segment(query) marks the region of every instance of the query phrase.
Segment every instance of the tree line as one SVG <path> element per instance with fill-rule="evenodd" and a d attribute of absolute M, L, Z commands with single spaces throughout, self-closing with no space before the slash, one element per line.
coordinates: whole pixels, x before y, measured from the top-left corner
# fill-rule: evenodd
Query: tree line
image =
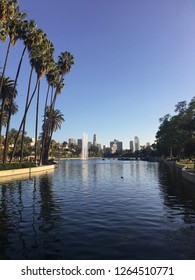
<path fill-rule="evenodd" d="M 158 130 L 156 134 L 156 150 L 158 151 L 159 155 L 163 155 L 170 158 L 177 157 L 178 159 L 187 157 L 191 158 L 195 156 L 195 97 L 193 97 L 190 102 L 182 101 L 175 105 L 175 115 L 171 116 L 170 114 L 166 114 L 164 117 L 160 118 L 160 125 Z"/>
<path fill-rule="evenodd" d="M 47 164 L 48 160 L 50 146 L 53 134 L 53 132 L 60 128 L 64 118 L 62 112 L 55 107 L 57 98 L 64 88 L 64 77 L 71 69 L 74 64 L 74 56 L 68 51 L 61 52 L 56 62 L 54 58 L 54 44 L 49 40 L 47 35 L 42 29 L 38 28 L 34 20 L 29 20 L 26 13 L 21 11 L 18 0 L 0 0 L 0 42 L 7 42 L 7 50 L 5 54 L 5 59 L 1 66 L 0 81 L 0 147 L 3 151 L 3 163 L 7 163 L 8 159 L 9 145 L 10 123 L 12 117 L 19 109 L 15 101 L 17 96 L 17 85 L 20 80 L 20 72 L 23 62 L 25 53 L 28 53 L 30 66 L 29 77 L 27 84 L 27 90 L 25 104 L 24 113 L 20 121 L 20 125 L 15 136 L 13 147 L 9 159 L 10 164 L 14 157 L 19 138 L 20 140 L 20 161 L 23 161 L 24 155 L 24 146 L 26 122 L 28 113 L 34 99 L 36 99 L 35 130 L 35 147 L 34 145 L 35 163 L 39 156 L 39 164 Z M 19 40 L 23 45 L 23 49 L 20 57 L 18 57 L 18 67 L 14 78 L 8 77 L 6 73 L 7 66 L 9 62 L 9 56 L 11 49 Z M 41 138 L 39 139 L 38 132 L 39 109 L 40 101 L 40 83 L 45 76 L 48 86 L 47 92 L 45 95 L 45 100 Z M 5 127 L 5 138 L 2 146 L 2 127 Z M 38 155 L 38 139 L 41 147 Z M 34 73 L 36 76 L 36 82 L 32 79 Z"/>

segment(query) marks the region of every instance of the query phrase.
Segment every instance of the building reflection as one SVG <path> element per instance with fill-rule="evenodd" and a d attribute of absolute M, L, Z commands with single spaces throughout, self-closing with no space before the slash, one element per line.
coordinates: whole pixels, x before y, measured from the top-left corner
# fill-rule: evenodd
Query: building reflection
<path fill-rule="evenodd" d="M 88 187 L 88 160 L 82 160 L 82 166 L 81 164 L 82 168 L 82 181 L 85 188 Z"/>

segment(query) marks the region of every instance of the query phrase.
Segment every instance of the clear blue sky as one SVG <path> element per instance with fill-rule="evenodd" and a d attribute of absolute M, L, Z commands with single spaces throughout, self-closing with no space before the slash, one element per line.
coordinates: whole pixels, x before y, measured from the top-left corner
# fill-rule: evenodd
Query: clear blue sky
<path fill-rule="evenodd" d="M 75 65 L 72 70 L 66 77 L 66 85 L 62 93 L 59 97 L 56 106 L 63 112 L 65 119 L 62 129 L 54 134 L 54 139 L 61 142 L 70 138 L 81 138 L 83 131 L 87 132 L 91 141 L 95 132 L 100 143 L 108 145 L 110 141 L 115 138 L 123 141 L 125 149 L 129 147 L 129 141 L 134 139 L 135 135 L 139 137 L 142 145 L 148 142 L 153 143 L 159 124 L 159 118 L 168 113 L 174 114 L 174 106 L 180 101 L 190 101 L 195 94 L 195 0 L 189 0 L 54 0 L 20 0 L 21 9 L 27 12 L 29 19 L 34 19 L 39 28 L 43 29 L 54 44 L 56 57 L 63 51 L 69 51 L 74 55 Z M 19 93 L 17 101 L 22 111 L 24 102 L 30 65 L 26 62 L 23 66 L 23 73 L 20 78 L 18 89 Z M 18 43 L 16 48 L 11 50 L 11 58 L 6 74 L 14 78 L 18 58 L 17 53 L 21 52 L 22 44 Z M 33 121 L 28 120 L 27 133 L 33 138 L 34 132 Z M 0 64 L 4 61 L 4 49 L 7 45 L 0 45 Z M 19 112 L 12 122 L 12 127 L 18 128 Z M 44 79 L 42 85 L 42 100 L 44 100 L 46 92 L 46 87 Z M 30 112 L 30 116 L 34 116 L 34 107 Z"/>

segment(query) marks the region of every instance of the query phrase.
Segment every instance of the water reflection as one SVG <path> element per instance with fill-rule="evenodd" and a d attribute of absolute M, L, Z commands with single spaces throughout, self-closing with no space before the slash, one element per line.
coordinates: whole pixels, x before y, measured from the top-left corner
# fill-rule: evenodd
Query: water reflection
<path fill-rule="evenodd" d="M 126 162 L 114 160 L 107 160 L 103 161 L 95 159 L 86 161 L 76 160 L 62 161 L 58 167 L 53 173 L 39 175 L 23 180 L 17 180 L 0 184 L 0 259 L 7 259 L 189 259 L 193 259 L 195 250 L 194 226 L 195 222 L 195 190 L 184 184 L 180 176 L 158 164 L 138 161 Z"/>
<path fill-rule="evenodd" d="M 87 187 L 88 185 L 88 160 L 82 160 L 82 179 L 84 187 Z"/>
<path fill-rule="evenodd" d="M 194 186 L 190 183 L 183 180 L 181 176 L 175 169 L 171 167 L 167 167 L 164 165 L 160 165 L 159 168 L 160 168 L 159 177 L 160 189 L 163 195 L 164 201 L 168 215 L 172 219 L 173 217 L 182 219 L 186 224 L 190 224 L 195 223 L 195 190 Z"/>

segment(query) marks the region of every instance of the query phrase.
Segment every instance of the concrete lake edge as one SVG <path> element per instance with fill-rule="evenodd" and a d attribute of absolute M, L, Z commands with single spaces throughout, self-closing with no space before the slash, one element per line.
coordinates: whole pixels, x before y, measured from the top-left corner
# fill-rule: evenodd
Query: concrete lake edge
<path fill-rule="evenodd" d="M 32 173 L 43 172 L 45 171 L 46 172 L 54 169 L 55 167 L 55 165 L 51 164 L 52 165 L 47 165 L 35 167 L 26 168 L 16 169 L 4 170 L 0 171 L 0 181 L 1 179 L 1 178 L 10 177 L 20 175 L 29 175 L 29 177 Z"/>
<path fill-rule="evenodd" d="M 172 167 L 177 171 L 181 173 L 182 178 L 183 178 L 189 182 L 193 184 L 195 184 L 195 170 L 193 169 L 188 168 L 185 166 L 179 165 L 179 163 L 174 161 L 172 161 L 162 160 L 163 163 L 168 166 Z"/>

